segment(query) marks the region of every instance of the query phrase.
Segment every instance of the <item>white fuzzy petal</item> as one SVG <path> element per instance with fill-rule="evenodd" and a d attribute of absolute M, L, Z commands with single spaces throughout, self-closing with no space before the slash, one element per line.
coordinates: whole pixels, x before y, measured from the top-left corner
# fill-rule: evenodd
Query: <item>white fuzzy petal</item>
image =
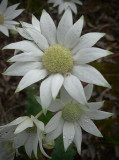
<path fill-rule="evenodd" d="M 17 134 L 23 131 L 28 128 L 33 126 L 33 121 L 29 118 L 27 118 L 27 119 L 17 126 L 17 127 L 14 133 Z"/>
<path fill-rule="evenodd" d="M 93 84 L 88 84 L 84 89 L 85 94 L 87 102 L 91 97 L 93 89 Z"/>
<path fill-rule="evenodd" d="M 2 0 L 1 4 L 0 5 L 0 13 L 4 13 L 5 9 L 6 10 L 8 2 L 8 0 Z"/>
<path fill-rule="evenodd" d="M 41 33 L 45 36 L 48 41 L 50 45 L 55 44 L 56 44 L 56 27 L 52 19 L 48 13 L 44 10 L 41 16 L 40 22 L 41 28 Z"/>
<path fill-rule="evenodd" d="M 16 10 L 10 14 L 6 14 L 8 15 L 6 16 L 5 17 L 6 20 L 11 19 L 13 19 L 19 16 L 24 10 L 25 9 L 19 9 L 17 10 Z"/>
<path fill-rule="evenodd" d="M 17 32 L 24 38 L 28 40 L 33 40 L 29 34 L 28 34 L 24 28 L 16 28 Z"/>
<path fill-rule="evenodd" d="M 60 110 L 63 106 L 63 104 L 61 100 L 59 99 L 54 100 L 56 101 L 52 100 L 52 101 L 48 109 L 48 110 L 52 112 L 56 112 Z"/>
<path fill-rule="evenodd" d="M 41 54 L 44 54 L 42 52 L 36 53 L 32 52 L 26 53 L 28 52 L 25 52 L 14 56 L 7 61 L 12 62 L 26 62 L 30 61 L 34 62 L 32 61 L 38 61 L 36 62 L 41 61 L 41 58 L 42 60 Z"/>
<path fill-rule="evenodd" d="M 93 122 L 93 121 L 88 118 L 89 117 L 83 116 L 79 121 L 80 126 L 87 132 L 93 135 L 100 137 L 102 137 L 102 135 L 98 129 Z"/>
<path fill-rule="evenodd" d="M 56 74 L 54 74 L 52 80 L 51 88 L 52 94 L 53 99 L 55 99 L 57 96 L 59 92 L 60 88 L 61 88 L 64 81 L 64 78 L 62 74 L 58 73 Z"/>
<path fill-rule="evenodd" d="M 42 66 L 41 62 L 19 62 L 12 64 L 4 73 L 4 75 L 13 76 L 23 76 L 28 72 L 31 70 L 37 69 L 41 69 L 42 67 Z"/>
<path fill-rule="evenodd" d="M 40 54 L 41 52 L 39 48 L 32 42 L 25 40 L 22 41 L 13 43 L 12 43 L 4 47 L 3 49 L 15 49 L 20 50 L 26 52 L 32 52 L 32 51 Z"/>
<path fill-rule="evenodd" d="M 50 142 L 54 140 L 60 135 L 61 135 L 62 131 L 63 131 L 63 127 L 64 121 L 65 120 L 61 119 L 60 120 L 58 127 L 56 128 L 57 129 L 47 134 L 45 140 L 46 142 Z"/>
<path fill-rule="evenodd" d="M 62 114 L 61 110 L 60 112 L 56 113 L 50 120 L 45 127 L 45 131 L 46 133 L 50 133 L 51 132 L 57 128 Z"/>
<path fill-rule="evenodd" d="M 88 118 L 95 120 L 99 120 L 108 118 L 112 116 L 113 114 L 112 113 L 101 111 L 95 110 L 91 111 L 93 110 L 89 111 L 87 111 L 86 114 Z"/>
<path fill-rule="evenodd" d="M 98 110 L 99 109 L 103 106 L 104 102 L 104 101 L 100 102 L 92 102 L 88 103 L 88 105 L 90 108 L 90 109 L 94 110 Z"/>
<path fill-rule="evenodd" d="M 45 50 L 49 47 L 49 45 L 46 39 L 39 31 L 29 28 L 26 29 L 26 30 L 35 42 L 39 47 L 40 49 L 44 51 Z"/>
<path fill-rule="evenodd" d="M 63 104 L 64 105 L 70 102 L 71 102 L 72 98 L 68 93 L 64 87 L 62 87 L 61 92 L 61 101 Z"/>
<path fill-rule="evenodd" d="M 20 3 L 17 3 L 17 4 L 10 6 L 5 10 L 4 15 L 7 19 L 7 16 L 11 15 L 9 14 L 13 14 L 13 13 L 17 7 L 18 7 Z"/>
<path fill-rule="evenodd" d="M 80 127 L 78 123 L 75 123 L 74 127 L 75 129 L 74 144 L 75 143 L 77 150 L 79 154 L 81 153 L 81 149 L 82 137 L 82 132 Z"/>
<path fill-rule="evenodd" d="M 75 134 L 74 124 L 72 123 L 66 122 L 64 123 L 63 132 L 63 138 L 64 146 L 65 152 L 69 146 L 72 142 L 74 138 Z"/>
<path fill-rule="evenodd" d="M 31 133 L 26 143 L 25 144 L 25 150 L 28 156 L 31 158 L 32 153 L 34 145 L 34 141 L 36 140 L 37 134 L 35 133 Z M 37 139 L 38 139 L 38 138 L 37 137 Z"/>
<path fill-rule="evenodd" d="M 74 68 L 72 70 L 72 74 L 73 74 L 78 77 L 81 81 L 92 84 L 96 84 L 97 85 L 106 87 L 110 88 L 110 85 L 109 84 L 104 78 L 98 70 L 97 70 L 93 67 L 89 65 L 85 64 L 86 65 L 74 66 Z"/>
<path fill-rule="evenodd" d="M 74 63 L 79 65 L 82 64 L 89 63 L 103 57 L 110 55 L 110 52 L 106 50 L 98 48 L 93 47 L 91 48 L 86 48 L 82 49 L 78 52 L 75 54 L 73 58 L 74 58 Z"/>
<path fill-rule="evenodd" d="M 77 8 L 75 4 L 74 3 L 70 3 L 69 6 L 74 13 L 77 14 Z"/>
<path fill-rule="evenodd" d="M 58 42 L 60 45 L 64 45 L 64 42 L 65 36 L 70 28 L 71 28 L 72 24 L 73 24 L 72 13 L 70 9 L 67 9 L 61 19 L 58 26 L 57 33 L 57 38 Z"/>
<path fill-rule="evenodd" d="M 15 148 L 18 148 L 24 145 L 26 141 L 29 137 L 29 133 L 25 131 L 24 131 L 22 132 L 21 132 L 14 137 L 14 144 Z"/>
<path fill-rule="evenodd" d="M 25 116 L 22 116 L 24 117 L 20 117 L 16 119 L 8 124 L 4 126 L 0 126 L 3 127 L 7 127 L 20 124 L 21 123 L 27 119 L 29 117 Z"/>
<path fill-rule="evenodd" d="M 63 83 L 64 87 L 70 95 L 72 97 L 78 102 L 82 104 L 86 105 L 87 101 L 86 103 L 86 97 L 85 96 L 83 87 L 80 81 L 79 79 L 78 81 L 78 78 L 70 74 L 70 75 L 65 77 L 64 84 Z"/>
<path fill-rule="evenodd" d="M 41 80 L 42 79 L 43 79 L 47 76 L 47 72 L 44 68 L 43 70 L 37 69 L 33 69 L 35 70 L 32 70 L 25 74 L 25 75 L 21 80 L 16 91 L 17 92 L 18 92 L 31 85 Z"/>
<path fill-rule="evenodd" d="M 40 25 L 40 23 L 38 19 L 33 15 L 32 16 L 32 23 L 35 29 L 39 31 L 40 32 L 41 32 Z"/>
<path fill-rule="evenodd" d="M 9 34 L 8 30 L 6 26 L 0 25 L 0 31 L 7 36 L 9 36 Z"/>
<path fill-rule="evenodd" d="M 72 52 L 75 53 L 76 53 L 81 49 L 85 48 L 89 48 L 96 44 L 98 40 L 102 38 L 105 34 L 103 33 L 93 32 L 95 33 L 88 33 L 80 37 L 79 42 L 78 40 L 78 45 L 76 46 L 75 47 Z"/>
<path fill-rule="evenodd" d="M 84 19 L 82 16 L 70 29 L 67 33 L 65 37 L 64 46 L 65 46 L 70 49 L 71 49 L 77 44 L 82 31 L 84 20 Z"/>
<path fill-rule="evenodd" d="M 50 76 L 41 83 L 40 90 L 40 97 L 42 108 L 43 106 L 44 113 L 47 112 L 47 109 L 50 105 L 52 98 L 51 87 L 52 79 L 52 75 Z"/>

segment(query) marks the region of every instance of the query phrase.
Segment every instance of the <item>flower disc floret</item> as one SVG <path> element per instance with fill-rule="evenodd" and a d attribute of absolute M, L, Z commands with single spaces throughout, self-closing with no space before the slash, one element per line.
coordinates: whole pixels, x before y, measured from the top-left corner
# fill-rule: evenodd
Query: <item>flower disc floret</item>
<path fill-rule="evenodd" d="M 74 122 L 80 119 L 82 111 L 81 110 L 79 105 L 75 103 L 69 103 L 71 104 L 67 104 L 66 107 L 65 105 L 62 111 L 62 116 L 64 120 L 70 122 Z"/>
<path fill-rule="evenodd" d="M 73 65 L 73 59 L 71 51 L 67 48 L 64 47 L 64 46 L 56 44 L 53 44 L 55 45 L 51 45 L 48 49 L 46 49 L 42 58 L 42 61 L 43 65 L 49 72 L 54 73 L 64 73 L 68 72 L 72 69 Z"/>
<path fill-rule="evenodd" d="M 0 24 L 3 24 L 4 22 L 4 17 L 1 13 L 0 15 Z"/>

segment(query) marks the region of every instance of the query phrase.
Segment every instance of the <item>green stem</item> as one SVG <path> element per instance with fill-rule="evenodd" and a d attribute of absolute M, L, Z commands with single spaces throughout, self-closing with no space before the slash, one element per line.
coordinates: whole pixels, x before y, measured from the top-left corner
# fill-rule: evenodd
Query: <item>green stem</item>
<path fill-rule="evenodd" d="M 38 119 L 43 113 L 43 111 L 41 111 L 34 117 Z"/>

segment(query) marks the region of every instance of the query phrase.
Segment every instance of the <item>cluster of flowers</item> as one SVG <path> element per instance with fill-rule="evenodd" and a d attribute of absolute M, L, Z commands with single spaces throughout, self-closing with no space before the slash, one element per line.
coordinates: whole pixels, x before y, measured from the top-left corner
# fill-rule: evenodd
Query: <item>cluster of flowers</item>
<path fill-rule="evenodd" d="M 54 3 L 54 6 L 59 5 L 59 13 L 61 13 L 64 9 L 65 11 L 59 23 L 58 27 L 56 27 L 50 15 L 44 10 L 39 21 L 33 14 L 32 19 L 32 24 L 21 22 L 21 27 L 16 28 L 17 31 L 25 40 L 7 45 L 3 49 L 15 49 L 15 55 L 7 61 L 10 62 L 15 62 L 2 74 L 10 76 L 23 76 L 16 90 L 18 92 L 31 85 L 41 80 L 42 80 L 40 87 L 40 97 L 36 97 L 36 100 L 42 105 L 42 111 L 35 116 L 27 117 L 29 116 L 20 117 L 8 124 L 0 127 L 0 157 L 6 157 L 6 159 L 11 159 L 15 154 L 18 148 L 24 145 L 27 154 L 30 158 L 33 152 L 37 159 L 37 148 L 39 147 L 44 156 L 50 158 L 45 152 L 42 145 L 51 142 L 62 134 L 65 152 L 73 141 L 79 154 L 81 153 L 82 133 L 81 128 L 87 132 L 98 137 L 102 137 L 102 135 L 95 125 L 92 120 L 100 120 L 112 116 L 112 113 L 102 111 L 98 110 L 103 106 L 103 102 L 88 102 L 92 94 L 94 84 L 97 85 L 112 88 L 97 69 L 87 64 L 102 57 L 112 54 L 112 52 L 102 49 L 94 47 L 98 40 L 106 34 L 95 32 L 86 34 L 81 36 L 82 29 L 84 24 L 84 17 L 82 16 L 78 21 L 73 24 L 73 19 L 71 9 L 77 14 L 76 5 L 73 3 L 82 4 L 79 0 L 49 0 L 49 3 Z M 0 30 L 6 35 L 8 35 L 8 29 L 15 28 L 16 22 L 12 20 L 20 14 L 23 10 L 15 10 L 18 4 L 12 6 L 7 8 L 7 0 L 2 0 L 0 7 Z M 54 115 L 46 126 L 38 119 L 42 113 L 46 115 L 48 110 L 54 113 Z M 11 150 L 5 151 L 5 147 L 3 142 L 5 142 L 11 146 Z M 88 83 L 84 88 L 82 82 Z"/>

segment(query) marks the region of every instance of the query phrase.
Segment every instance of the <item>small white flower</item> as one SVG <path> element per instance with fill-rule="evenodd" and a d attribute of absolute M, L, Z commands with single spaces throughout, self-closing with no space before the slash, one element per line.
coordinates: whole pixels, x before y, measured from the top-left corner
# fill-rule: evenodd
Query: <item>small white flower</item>
<path fill-rule="evenodd" d="M 57 138 L 63 131 L 63 137 L 64 147 L 66 151 L 67 149 L 72 142 L 74 142 L 77 148 L 78 153 L 80 154 L 81 150 L 82 134 L 81 128 L 87 132 L 93 135 L 100 137 L 102 137 L 102 135 L 95 125 L 92 120 L 99 120 L 107 118 L 113 115 L 112 114 L 112 113 L 100 111 L 99 110 L 103 104 L 103 102 L 89 102 L 88 104 L 89 108 L 87 108 L 84 106 L 78 103 L 72 99 L 71 98 L 67 93 L 66 90 L 62 90 L 61 93 L 61 99 L 57 99 L 51 103 L 51 105 L 49 108 L 49 110 L 53 112 L 57 112 L 51 119 L 48 123 L 45 128 L 46 134 L 47 132 L 46 138 L 46 142 L 49 142 Z M 91 97 L 93 87 L 94 86 L 90 84 L 85 87 L 85 92 L 87 100 Z"/>
<path fill-rule="evenodd" d="M 25 29 L 30 36 L 34 40 L 32 41 L 26 40 L 14 43 L 8 45 L 3 49 L 14 49 L 21 50 L 21 54 L 16 55 L 12 57 L 9 61 L 14 63 L 6 70 L 5 75 L 18 76 L 25 76 L 21 80 L 16 91 L 17 93 L 32 84 L 37 82 L 45 78 L 45 80 L 41 83 L 40 90 L 40 97 L 43 108 L 44 114 L 51 102 L 51 100 L 56 98 L 62 86 L 64 86 L 68 93 L 77 101 L 82 104 L 87 105 L 87 102 L 85 96 L 83 87 L 81 81 L 88 83 L 96 84 L 97 85 L 107 87 L 111 87 L 108 83 L 98 71 L 93 67 L 87 64 L 88 63 L 93 61 L 99 58 L 112 54 L 112 52 L 94 47 L 92 47 L 98 40 L 104 36 L 104 33 L 97 33 L 97 32 L 85 34 L 86 35 L 81 36 L 81 34 L 84 22 L 83 15 L 74 25 L 73 23 L 72 14 L 69 8 L 64 14 L 58 25 L 57 29 L 52 19 L 49 14 L 45 11 L 43 11 L 40 21 L 40 26 L 41 32 L 33 29 L 30 27 L 25 27 Z"/>
<path fill-rule="evenodd" d="M 19 23 L 15 21 L 12 20 L 14 19 L 18 16 L 23 12 L 23 9 L 20 9 L 16 10 L 16 9 L 19 5 L 21 3 L 18 3 L 7 8 L 8 0 L 3 0 L 0 5 L 0 31 L 7 36 L 9 36 L 9 34 L 8 29 L 15 30 L 15 25 L 18 25 Z"/>
<path fill-rule="evenodd" d="M 81 5 L 82 5 L 82 2 L 79 0 L 49 0 L 48 3 L 54 3 L 53 7 L 59 6 L 58 9 L 58 13 L 60 14 L 68 8 L 70 8 L 76 15 L 77 13 L 77 8 L 76 4 Z"/>
<path fill-rule="evenodd" d="M 39 144 L 41 152 L 43 153 L 43 155 L 49 158 L 49 157 L 45 152 L 42 146 L 42 142 L 44 131 L 44 126 L 43 122 L 40 121 L 33 116 L 32 115 L 30 119 L 28 116 L 23 116 L 25 117 L 20 117 L 8 124 L 0 127 L 0 138 L 2 138 L 6 140 L 13 139 L 13 145 L 15 149 L 16 149 L 24 145 L 25 146 L 25 150 L 28 156 L 31 157 L 33 151 L 37 159 L 37 152 L 38 144 Z"/>

